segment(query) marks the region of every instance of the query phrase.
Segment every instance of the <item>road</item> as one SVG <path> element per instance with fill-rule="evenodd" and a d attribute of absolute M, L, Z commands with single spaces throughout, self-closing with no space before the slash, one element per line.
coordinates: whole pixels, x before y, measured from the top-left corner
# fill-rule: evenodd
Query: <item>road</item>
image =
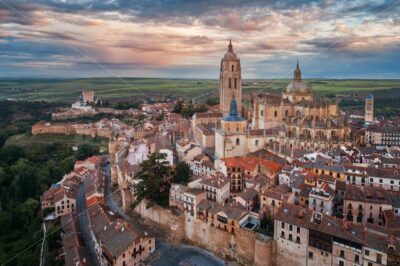
<path fill-rule="evenodd" d="M 160 266 L 192 265 L 198 265 L 221 266 L 225 265 L 224 261 L 213 254 L 205 250 L 196 247 L 179 245 L 181 246 L 174 246 L 163 240 L 156 240 L 156 250 L 153 258 L 148 261 L 149 265 Z M 146 231 L 145 226 L 139 223 L 124 213 L 118 206 L 111 192 L 111 187 L 110 185 L 111 181 L 110 166 L 108 162 L 105 167 L 105 191 L 106 203 L 114 212 L 119 214 L 130 222 L 135 226 L 139 226 L 139 230 Z"/>
<path fill-rule="evenodd" d="M 79 186 L 78 191 L 76 204 L 77 208 L 77 213 L 78 223 L 84 243 L 90 254 L 91 254 L 92 260 L 95 266 L 100 266 L 100 264 L 97 257 L 93 246 L 90 238 L 89 219 L 86 202 L 85 194 L 86 182 L 84 182 Z"/>
<path fill-rule="evenodd" d="M 43 239 L 41 244 L 40 259 L 40 266 L 44 266 L 45 264 L 46 254 L 45 250 L 46 246 L 46 238 L 47 230 L 46 225 L 44 219 L 43 221 L 42 227 L 43 229 Z"/>

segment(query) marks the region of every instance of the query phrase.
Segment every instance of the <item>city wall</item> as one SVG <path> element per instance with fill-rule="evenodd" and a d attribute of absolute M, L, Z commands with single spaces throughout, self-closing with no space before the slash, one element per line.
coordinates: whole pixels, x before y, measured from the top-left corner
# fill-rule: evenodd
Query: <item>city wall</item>
<path fill-rule="evenodd" d="M 86 125 L 71 125 L 67 123 L 60 123 L 54 124 L 48 123 L 41 121 L 32 126 L 32 135 L 45 134 L 51 134 L 74 135 L 85 135 L 95 137 L 97 136 L 102 137 L 110 138 L 112 134 L 111 130 L 101 128 L 99 129 L 95 127 L 90 127 Z"/>
<path fill-rule="evenodd" d="M 146 208 L 146 203 L 144 201 L 134 210 L 144 218 L 163 227 L 170 237 L 177 241 L 187 240 L 192 244 L 201 247 L 229 260 L 234 260 L 243 265 L 261 265 L 265 266 L 274 265 L 275 257 L 273 256 L 275 247 L 273 239 L 268 238 L 249 230 L 241 229 L 237 230 L 234 235 L 211 226 L 206 223 L 187 214 L 181 213 L 178 215 L 171 210 L 162 208 L 154 205 L 150 208 Z"/>

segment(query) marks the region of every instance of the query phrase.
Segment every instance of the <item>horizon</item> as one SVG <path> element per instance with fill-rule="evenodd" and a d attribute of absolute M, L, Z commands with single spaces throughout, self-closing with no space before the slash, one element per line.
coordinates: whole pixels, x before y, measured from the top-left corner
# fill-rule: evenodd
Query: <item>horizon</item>
<path fill-rule="evenodd" d="M 298 58 L 305 79 L 354 79 L 398 79 L 400 75 L 400 36 L 400 22 L 397 16 L 400 10 L 400 5 L 397 0 L 357 1 L 330 1 L 326 0 L 300 1 L 246 1 L 240 0 L 228 1 L 169 1 L 129 2 L 118 0 L 110 2 L 94 1 L 80 1 L 42 0 L 32 3 L 27 0 L 0 0 L 0 23 L 3 27 L 0 33 L 0 78 L 12 77 L 69 78 L 126 77 L 197 79 L 213 79 L 218 77 L 219 62 L 227 50 L 228 43 L 231 38 L 234 50 L 241 60 L 243 77 L 247 79 L 273 79 L 279 77 L 290 79 Z"/>

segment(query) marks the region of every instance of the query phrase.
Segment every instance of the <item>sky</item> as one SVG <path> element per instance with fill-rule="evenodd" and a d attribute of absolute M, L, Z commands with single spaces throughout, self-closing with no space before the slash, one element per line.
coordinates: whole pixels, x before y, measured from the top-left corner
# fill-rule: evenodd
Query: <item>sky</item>
<path fill-rule="evenodd" d="M 229 40 L 232 40 L 234 50 L 241 59 L 243 79 L 264 78 L 290 78 L 297 60 L 299 59 L 304 78 L 400 78 L 400 0 L 343 1 L 339 0 L 289 0 L 285 1 L 263 0 L 115 0 L 0 0 L 0 77 L 44 77 L 48 78 L 73 77 L 153 77 L 218 79 L 220 61 L 227 49 Z"/>

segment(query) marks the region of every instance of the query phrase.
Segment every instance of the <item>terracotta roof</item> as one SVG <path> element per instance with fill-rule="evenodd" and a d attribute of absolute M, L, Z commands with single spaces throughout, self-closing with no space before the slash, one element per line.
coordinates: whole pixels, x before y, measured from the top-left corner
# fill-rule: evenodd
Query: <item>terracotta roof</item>
<path fill-rule="evenodd" d="M 247 171 L 254 171 L 259 164 L 273 172 L 279 171 L 284 166 L 280 164 L 270 160 L 267 160 L 253 156 L 245 156 L 241 157 L 237 157 L 221 158 L 220 160 L 224 162 L 224 164 L 228 167 L 241 167 Z"/>
<path fill-rule="evenodd" d="M 199 113 L 195 113 L 196 118 L 222 118 L 223 116 L 223 114 L 219 112 L 201 112 Z"/>
<path fill-rule="evenodd" d="M 389 194 L 385 189 L 376 187 L 359 186 L 347 184 L 345 192 L 344 195 L 344 199 L 347 200 L 365 202 L 377 203 L 384 204 L 390 204 L 392 203 L 391 198 Z"/>

